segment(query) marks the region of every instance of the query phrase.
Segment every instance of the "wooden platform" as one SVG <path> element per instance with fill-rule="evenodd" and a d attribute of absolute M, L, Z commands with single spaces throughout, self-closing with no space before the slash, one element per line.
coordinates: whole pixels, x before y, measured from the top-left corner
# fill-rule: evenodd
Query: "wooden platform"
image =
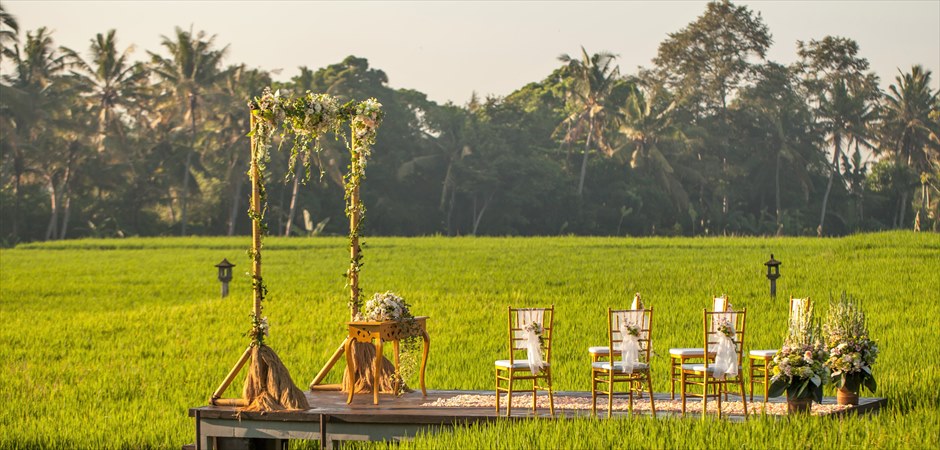
<path fill-rule="evenodd" d="M 357 395 L 352 404 L 346 405 L 346 395 L 335 391 L 307 391 L 307 396 L 312 409 L 303 411 L 259 413 L 239 412 L 233 407 L 204 406 L 190 409 L 188 414 L 196 420 L 196 449 L 238 448 L 232 443 L 240 439 L 317 440 L 324 443 L 323 448 L 332 448 L 335 441 L 356 440 L 399 440 L 414 437 L 419 431 L 472 423 L 500 420 L 524 420 L 536 417 L 550 419 L 546 394 L 539 393 L 540 408 L 533 414 L 531 393 L 516 393 L 513 398 L 512 416 L 505 418 L 505 395 L 500 410 L 502 416 L 496 417 L 494 391 L 429 391 L 425 399 L 419 391 L 397 397 L 382 393 L 380 405 L 372 405 L 372 395 Z M 591 415 L 591 392 L 560 392 L 555 393 L 556 418 L 568 418 Z M 886 399 L 861 397 L 857 407 L 836 407 L 834 398 L 826 397 L 822 405 L 814 405 L 814 414 L 839 415 L 872 413 L 885 405 Z M 785 398 L 776 398 L 765 404 L 756 398 L 754 402 L 748 402 L 749 414 L 782 414 L 785 409 Z M 679 416 L 680 399 L 671 400 L 668 393 L 655 395 L 657 417 Z M 739 397 L 732 395 L 722 408 L 723 416 L 733 421 L 744 420 Z M 628 417 L 626 395 L 614 398 L 614 418 Z M 636 398 L 634 408 L 635 414 L 650 414 L 647 398 Z M 687 416 L 700 417 L 701 401 L 689 398 Z M 606 418 L 607 396 L 598 396 L 598 416 Z M 709 415 L 713 415 L 714 400 L 709 402 Z"/>

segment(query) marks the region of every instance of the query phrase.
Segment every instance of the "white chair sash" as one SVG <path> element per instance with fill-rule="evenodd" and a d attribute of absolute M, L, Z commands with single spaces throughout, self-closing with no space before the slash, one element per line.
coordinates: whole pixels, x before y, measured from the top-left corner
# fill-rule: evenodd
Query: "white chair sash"
<path fill-rule="evenodd" d="M 546 365 L 542 357 L 541 348 L 541 343 L 538 335 L 534 331 L 525 329 L 527 325 L 534 322 L 543 327 L 543 310 L 537 309 L 526 309 L 517 311 L 517 318 L 518 326 L 523 329 L 523 338 L 527 354 L 528 363 L 531 373 L 535 374 L 541 372 Z"/>
<path fill-rule="evenodd" d="M 732 337 L 717 331 L 721 321 L 727 321 L 731 325 L 732 335 L 734 335 L 734 327 L 737 313 L 727 313 L 725 314 L 718 314 L 713 316 L 713 328 L 716 332 L 717 342 L 714 348 L 716 356 L 713 366 L 713 377 L 723 379 L 727 376 L 736 376 L 738 373 L 737 352 L 735 343 Z"/>
<path fill-rule="evenodd" d="M 630 311 L 622 313 L 620 325 L 621 341 L 621 357 L 625 373 L 631 374 L 639 363 L 639 353 L 640 347 L 639 340 L 639 336 L 634 336 L 627 331 L 629 327 L 636 327 L 642 330 L 643 326 L 644 316 L 643 311 Z"/>

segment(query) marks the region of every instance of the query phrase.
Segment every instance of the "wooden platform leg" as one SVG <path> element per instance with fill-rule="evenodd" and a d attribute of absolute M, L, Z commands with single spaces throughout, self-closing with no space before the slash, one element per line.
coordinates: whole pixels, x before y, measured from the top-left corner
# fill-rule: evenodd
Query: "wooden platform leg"
<path fill-rule="evenodd" d="M 355 389 L 355 372 L 353 364 L 354 362 L 351 353 L 351 346 L 353 341 L 347 338 L 345 342 L 345 347 L 344 351 L 346 359 L 347 385 L 348 392 L 347 403 L 348 405 L 352 402 Z"/>
<path fill-rule="evenodd" d="M 422 361 L 420 370 L 419 379 L 420 386 L 423 396 L 426 397 L 427 393 L 425 383 L 425 378 L 426 368 L 429 352 L 430 343 L 430 339 L 428 334 L 426 330 L 422 330 L 422 336 L 424 344 L 423 347 Z M 498 397 L 498 391 L 497 393 L 497 399 Z"/>

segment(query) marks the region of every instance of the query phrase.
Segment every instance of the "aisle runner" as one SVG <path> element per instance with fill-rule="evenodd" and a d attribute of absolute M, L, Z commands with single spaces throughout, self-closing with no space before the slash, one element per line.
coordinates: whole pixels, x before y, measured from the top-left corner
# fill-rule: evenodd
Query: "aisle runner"
<path fill-rule="evenodd" d="M 455 408 L 478 407 L 495 408 L 493 395 L 482 395 L 464 394 L 448 398 L 443 398 L 422 404 L 423 407 L 451 407 Z M 556 409 L 577 410 L 591 410 L 591 397 L 554 395 L 554 404 Z M 656 412 L 681 413 L 681 400 L 656 400 Z M 812 415 L 824 415 L 846 410 L 848 406 L 829 404 L 820 405 L 814 403 L 812 407 Z M 743 404 L 739 401 L 722 401 L 722 414 L 743 415 Z M 513 406 L 519 410 L 531 409 L 531 393 L 514 394 Z M 766 413 L 773 415 L 787 415 L 787 403 L 766 403 Z M 650 404 L 648 399 L 641 399 L 634 396 L 634 412 L 650 412 Z M 628 399 L 614 397 L 613 411 L 629 411 Z M 701 401 L 688 400 L 686 409 L 687 413 L 701 413 Z M 760 413 L 764 404 L 760 401 L 747 403 L 751 414 Z M 600 395 L 597 401 L 597 412 L 606 411 L 607 395 Z M 549 405 L 547 395 L 538 395 L 538 407 L 547 409 Z M 717 413 L 717 401 L 708 401 L 708 413 Z M 501 408 L 507 404 L 505 395 L 501 395 Z"/>

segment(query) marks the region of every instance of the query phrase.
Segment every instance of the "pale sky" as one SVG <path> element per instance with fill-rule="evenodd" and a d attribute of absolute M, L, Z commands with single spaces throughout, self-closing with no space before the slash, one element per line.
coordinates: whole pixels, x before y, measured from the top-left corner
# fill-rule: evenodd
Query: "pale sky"
<path fill-rule="evenodd" d="M 368 58 L 371 66 L 386 71 L 391 87 L 415 89 L 427 93 L 431 100 L 464 104 L 474 91 L 481 95 L 506 95 L 527 83 L 540 80 L 561 64 L 556 58 L 563 53 L 577 55 L 582 44 L 590 53 L 605 51 L 617 54 L 622 73 L 635 73 L 639 66 L 649 67 L 660 42 L 705 12 L 706 1 L 506 2 L 390 2 L 234 1 L 99 1 L 3 0 L 4 8 L 18 20 L 22 34 L 44 25 L 54 30 L 55 42 L 85 54 L 94 35 L 116 28 L 119 48 L 135 44 L 134 59 L 146 60 L 145 50 L 161 52 L 161 35 L 173 36 L 175 26 L 216 35 L 216 44 L 230 46 L 225 64 L 242 63 L 269 71 L 282 70 L 274 79 L 285 80 L 298 73 L 298 67 L 320 68 L 351 55 Z M 940 0 L 910 1 L 737 1 L 760 13 L 774 39 L 768 58 L 787 65 L 796 59 L 796 40 L 820 39 L 827 35 L 850 37 L 860 44 L 860 55 L 868 59 L 886 88 L 902 68 L 906 73 L 914 63 L 933 71 L 933 89 L 940 89 Z"/>

